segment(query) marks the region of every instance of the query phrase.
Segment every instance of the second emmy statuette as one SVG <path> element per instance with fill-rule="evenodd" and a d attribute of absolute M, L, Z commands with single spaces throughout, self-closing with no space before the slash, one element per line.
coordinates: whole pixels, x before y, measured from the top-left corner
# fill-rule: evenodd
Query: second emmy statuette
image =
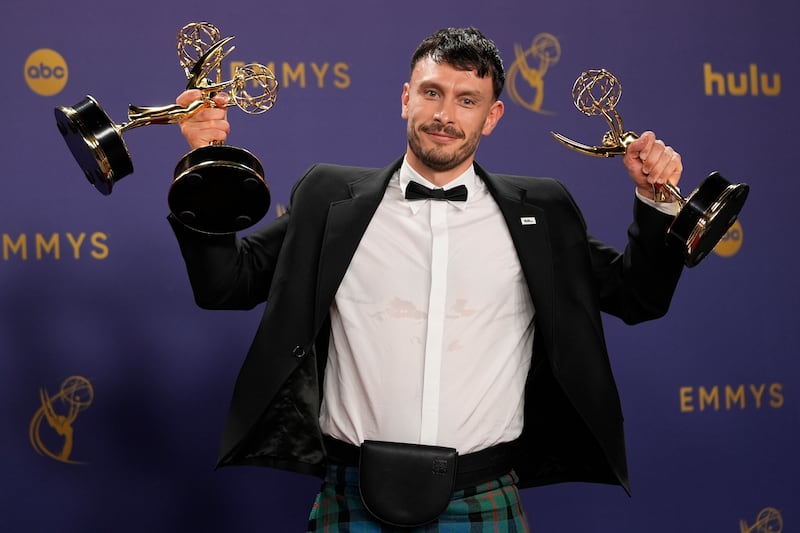
<path fill-rule="evenodd" d="M 178 32 L 177 49 L 180 63 L 188 79 L 186 89 L 200 89 L 202 97 L 188 106 L 169 105 L 157 107 L 128 106 L 128 122 L 117 125 L 90 94 L 72 107 L 60 106 L 55 109 L 56 124 L 68 147 L 90 183 L 102 194 L 109 195 L 115 183 L 133 171 L 132 160 L 122 136 L 123 131 L 146 125 L 175 123 L 196 113 L 205 107 L 214 106 L 213 96 L 228 89 L 230 96 L 228 106 L 235 106 L 249 114 L 260 114 L 270 109 L 277 99 L 278 83 L 273 73 L 264 65 L 253 63 L 238 67 L 229 81 L 222 80 L 222 61 L 235 47 L 224 48 L 234 37 L 222 38 L 218 28 L 206 22 L 189 23 Z M 189 151 L 180 159 L 174 171 L 173 181 L 168 194 L 168 202 L 171 212 L 185 225 L 197 231 L 214 234 L 232 233 L 252 226 L 266 214 L 270 203 L 270 194 L 260 161 L 246 149 L 215 143 Z"/>
<path fill-rule="evenodd" d="M 749 192 L 748 184 L 733 184 L 714 171 L 686 198 L 670 183 L 654 188 L 654 196 L 658 202 L 672 200 L 679 202 L 680 210 L 668 230 L 669 243 L 680 246 L 684 256 L 684 263 L 690 267 L 697 265 L 718 243 L 737 219 Z M 579 111 L 588 116 L 603 115 L 610 129 L 603 137 L 601 146 L 591 146 L 576 142 L 558 133 L 551 132 L 552 136 L 567 147 L 585 154 L 600 157 L 611 157 L 625 154 L 627 147 L 639 137 L 636 133 L 625 130 L 620 116 L 615 109 L 621 95 L 621 86 L 616 77 L 604 69 L 584 71 L 575 82 L 572 92 L 573 102 Z"/>

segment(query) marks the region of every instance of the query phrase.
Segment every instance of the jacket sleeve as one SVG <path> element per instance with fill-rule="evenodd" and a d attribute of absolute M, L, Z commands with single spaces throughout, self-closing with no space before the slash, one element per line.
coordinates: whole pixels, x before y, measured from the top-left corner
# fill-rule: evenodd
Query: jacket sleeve
<path fill-rule="evenodd" d="M 297 196 L 303 196 L 301 192 L 315 189 L 319 183 L 313 179 L 318 165 L 312 165 L 294 186 L 286 212 L 276 219 L 245 237 L 239 238 L 235 234 L 213 235 L 196 232 L 186 227 L 171 213 L 167 218 L 175 234 L 186 265 L 190 282 L 197 305 L 206 309 L 225 309 L 248 310 L 266 301 L 278 266 L 280 253 L 290 227 L 292 210 Z"/>
<path fill-rule="evenodd" d="M 628 324 L 632 324 L 658 318 L 666 314 L 684 265 L 683 257 L 679 250 L 668 242 L 667 233 L 673 217 L 648 206 L 637 198 L 634 205 L 634 219 L 628 230 L 628 242 L 622 253 L 594 239 L 590 239 L 592 266 L 596 279 L 602 311 L 618 317 Z"/>
<path fill-rule="evenodd" d="M 250 309 L 265 301 L 270 288 L 278 256 L 289 221 L 289 215 L 285 214 L 248 236 L 239 239 L 235 234 L 223 235 L 212 235 L 196 232 L 183 225 L 175 216 L 170 214 L 167 218 L 176 236 L 187 270 L 194 297 L 198 306 L 205 309 Z"/>

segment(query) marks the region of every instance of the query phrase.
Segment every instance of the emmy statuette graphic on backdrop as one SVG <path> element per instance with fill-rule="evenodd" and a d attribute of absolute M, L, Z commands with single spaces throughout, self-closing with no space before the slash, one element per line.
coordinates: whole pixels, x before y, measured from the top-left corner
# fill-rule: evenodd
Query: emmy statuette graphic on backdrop
<path fill-rule="evenodd" d="M 134 128 L 154 124 L 171 124 L 191 116 L 205 107 L 215 107 L 213 96 L 228 89 L 230 98 L 226 107 L 236 106 L 248 114 L 259 114 L 271 109 L 277 97 L 278 83 L 272 71 L 264 65 L 253 63 L 238 67 L 230 80 L 222 81 L 222 62 L 235 47 L 224 48 L 234 37 L 222 38 L 218 29 L 208 22 L 196 22 L 185 25 L 178 33 L 178 57 L 188 79 L 186 89 L 200 89 L 202 97 L 188 106 L 171 105 L 156 107 L 128 106 L 128 122 L 116 125 L 95 99 L 89 95 L 72 107 L 59 106 L 54 110 L 58 128 L 89 182 L 104 195 L 110 195 L 115 183 L 133 171 L 132 160 L 121 133 Z M 260 161 L 246 149 L 215 142 L 209 145 L 197 148 L 184 155 L 177 163 L 168 195 L 169 210 L 185 225 L 197 231 L 214 234 L 232 233 L 252 226 L 266 214 L 270 203 L 270 193 Z M 248 94 L 248 85 L 256 87 L 259 92 Z"/>
<path fill-rule="evenodd" d="M 749 187 L 746 183 L 732 184 L 716 172 L 712 172 L 688 197 L 684 197 L 674 185 L 667 183 L 662 186 L 654 186 L 654 196 L 657 201 L 677 201 L 681 209 L 670 226 L 667 233 L 669 242 L 682 248 L 685 263 L 689 268 L 697 265 L 717 244 L 736 221 L 748 195 Z M 599 157 L 611 157 L 625 154 L 627 147 L 639 137 L 635 132 L 625 131 L 621 117 L 615 109 L 621 95 L 622 88 L 616 77 L 605 69 L 594 69 L 583 72 L 576 80 L 572 90 L 573 102 L 579 111 L 588 116 L 603 115 L 610 129 L 603 137 L 601 146 L 590 146 L 579 143 L 555 132 L 550 133 L 556 140 L 568 147 L 581 153 Z"/>
<path fill-rule="evenodd" d="M 73 448 L 73 424 L 81 413 L 90 407 L 94 399 L 94 390 L 92 384 L 87 378 L 80 376 L 70 376 L 62 384 L 58 393 L 50 395 L 44 389 L 40 389 L 40 397 L 41 405 L 34 415 L 29 426 L 29 439 L 35 450 L 40 454 L 63 463 L 74 464 L 82 464 L 82 462 L 71 459 Z M 57 441 L 56 436 L 61 439 L 61 447 L 59 452 L 52 451 L 59 446 L 50 441 Z M 43 430 L 51 432 L 50 439 L 43 438 Z"/>

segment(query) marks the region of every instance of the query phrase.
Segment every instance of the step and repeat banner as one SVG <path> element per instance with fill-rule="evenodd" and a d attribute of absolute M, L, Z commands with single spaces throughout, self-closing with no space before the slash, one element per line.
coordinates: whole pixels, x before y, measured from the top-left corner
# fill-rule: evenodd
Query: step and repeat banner
<path fill-rule="evenodd" d="M 799 279 L 800 248 L 794 235 L 800 188 L 797 135 L 800 74 L 799 6 L 789 1 L 576 2 L 484 1 L 382 3 L 369 1 L 219 2 L 56 2 L 9 0 L 0 23 L 5 94 L 0 195 L 0 531 L 302 532 L 319 482 L 312 477 L 253 467 L 213 469 L 231 388 L 262 312 L 204 311 L 195 306 L 180 253 L 165 219 L 175 166 L 188 149 L 175 123 L 128 128 L 128 106 L 169 107 L 188 81 L 178 53 L 177 33 L 186 23 L 209 21 L 236 47 L 221 65 L 224 80 L 244 64 L 261 63 L 273 70 L 280 87 L 270 111 L 255 115 L 231 108 L 229 144 L 248 149 L 261 160 L 273 199 L 262 224 L 278 216 L 296 179 L 315 161 L 382 167 L 405 151 L 405 124 L 400 115 L 402 83 L 408 80 L 410 55 L 423 38 L 443 26 L 477 26 L 498 44 L 507 67 L 506 114 L 493 134 L 482 140 L 477 160 L 491 171 L 560 178 L 574 194 L 593 234 L 614 245 L 623 245 L 635 193 L 619 158 L 588 158 L 553 141 L 551 130 L 588 145 L 599 145 L 608 126 L 600 116 L 587 117 L 574 107 L 570 90 L 581 71 L 606 68 L 624 88 L 616 108 L 630 131 L 652 130 L 681 153 L 685 169 L 680 189 L 687 195 L 715 170 L 731 182 L 750 184 L 750 195 L 739 219 L 703 263 L 685 271 L 667 317 L 632 328 L 606 316 L 607 338 L 625 412 L 633 497 L 616 486 L 566 484 L 523 491 L 524 505 L 536 532 L 775 533 L 800 530 Z M 104 196 L 88 181 L 57 128 L 53 109 L 82 102 L 89 94 L 101 105 L 125 140 L 134 168 Z"/>

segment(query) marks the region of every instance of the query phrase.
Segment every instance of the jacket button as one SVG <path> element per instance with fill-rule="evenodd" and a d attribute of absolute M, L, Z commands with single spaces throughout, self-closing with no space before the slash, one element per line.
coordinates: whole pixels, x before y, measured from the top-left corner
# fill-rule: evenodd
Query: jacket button
<path fill-rule="evenodd" d="M 305 349 L 301 346 L 296 346 L 292 351 L 293 356 L 297 357 L 295 358 L 300 358 L 305 357 L 306 353 Z"/>

